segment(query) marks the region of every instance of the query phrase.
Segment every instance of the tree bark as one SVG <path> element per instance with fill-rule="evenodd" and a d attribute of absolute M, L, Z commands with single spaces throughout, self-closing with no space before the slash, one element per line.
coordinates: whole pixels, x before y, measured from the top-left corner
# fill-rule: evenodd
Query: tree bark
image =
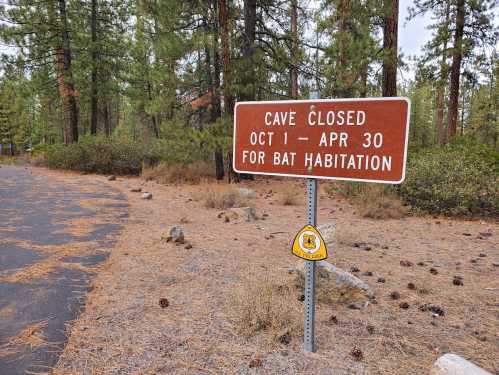
<path fill-rule="evenodd" d="M 254 45 L 256 33 L 256 18 L 257 0 L 244 0 L 244 36 L 243 59 L 245 62 L 246 69 L 243 73 L 243 80 L 244 88 L 240 98 L 245 101 L 254 101 L 256 97 L 256 93 L 254 67 L 253 55 L 254 53 Z"/>
<path fill-rule="evenodd" d="M 65 145 L 78 141 L 78 108 L 75 96 L 75 92 L 71 64 L 71 52 L 65 0 L 51 0 L 47 2 L 47 8 L 48 20 L 56 35 L 53 47 L 54 51 L 54 63 L 57 76 L 58 88 L 60 98 L 62 106 L 63 120 L 63 138 Z M 56 5 L 58 9 L 58 15 L 56 11 Z"/>
<path fill-rule="evenodd" d="M 298 99 L 299 92 L 298 85 L 298 24 L 298 0 L 291 0 L 291 37 L 292 41 L 291 52 L 290 80 L 290 95 L 292 99 Z"/>
<path fill-rule="evenodd" d="M 445 34 L 442 46 L 442 53 L 440 67 L 440 76 L 437 84 L 436 95 L 436 122 L 437 144 L 444 144 L 446 141 L 446 130 L 444 126 L 444 115 L 445 111 L 444 104 L 445 85 L 448 73 L 447 70 L 447 50 L 450 15 L 450 0 L 447 0 L 445 12 L 446 16 L 445 22 L 443 26 Z"/>
<path fill-rule="evenodd" d="M 398 24 L 399 0 L 385 0 L 384 3 L 383 49 L 384 55 L 382 71 L 383 79 L 382 96 L 397 96 L 397 86 L 398 46 Z"/>
<path fill-rule="evenodd" d="M 360 97 L 363 98 L 367 97 L 367 90 L 368 72 L 369 66 L 367 62 L 362 68 L 360 75 L 361 84 L 360 89 Z"/>
<path fill-rule="evenodd" d="M 91 3 L 91 65 L 92 63 L 91 72 L 91 105 L 90 112 L 91 110 L 90 132 L 93 136 L 97 134 L 98 110 L 98 86 L 97 77 L 98 61 L 97 38 L 97 9 L 98 7 L 97 0 L 92 0 Z"/>
<path fill-rule="evenodd" d="M 448 118 L 448 139 L 450 140 L 455 137 L 457 129 L 459 98 L 460 75 L 462 56 L 462 45 L 464 28 L 465 12 L 465 0 L 457 0 L 456 7 L 456 24 L 454 38 L 453 56 L 450 77 L 450 92 Z"/>
<path fill-rule="evenodd" d="M 218 4 L 220 36 L 222 51 L 223 73 L 223 85 L 224 107 L 225 114 L 232 114 L 234 108 L 233 99 L 231 91 L 231 78 L 230 55 L 229 32 L 228 2 L 225 0 L 219 0 Z"/>
<path fill-rule="evenodd" d="M 349 5 L 347 0 L 339 0 L 337 9 L 338 25 L 338 51 L 336 63 L 336 81 L 334 84 L 333 97 L 349 97 L 347 79 L 347 59 L 346 54 L 348 46 L 347 45 L 348 32 L 347 27 L 347 21 L 349 17 L 348 11 Z"/>
<path fill-rule="evenodd" d="M 219 45 L 218 41 L 219 37 L 219 24 L 217 16 L 218 10 L 218 4 L 217 0 L 212 0 L 213 12 L 213 16 L 212 20 L 213 24 L 213 61 L 214 71 L 213 84 L 212 107 L 212 122 L 216 121 L 221 115 L 220 85 L 221 82 L 220 77 L 221 74 L 220 69 L 220 60 Z"/>

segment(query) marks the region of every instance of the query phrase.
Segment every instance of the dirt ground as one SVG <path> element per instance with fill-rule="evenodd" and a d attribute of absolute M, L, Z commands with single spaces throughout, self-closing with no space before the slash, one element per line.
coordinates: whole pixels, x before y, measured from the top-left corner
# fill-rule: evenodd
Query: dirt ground
<path fill-rule="evenodd" d="M 313 354 L 302 352 L 302 336 L 295 335 L 281 343 L 270 342 L 265 329 L 248 339 L 238 333 L 233 291 L 248 277 L 259 279 L 268 274 L 286 277 L 301 261 L 290 253 L 290 243 L 294 235 L 306 222 L 304 181 L 259 179 L 239 185 L 256 191 L 257 196 L 247 201 L 263 219 L 252 222 L 219 218 L 220 209 L 207 209 L 199 198 L 216 183 L 187 186 L 165 186 L 137 179 L 119 178 L 109 184 L 122 190 L 129 202 L 130 216 L 117 245 L 95 279 L 85 310 L 72 327 L 70 339 L 56 369 L 55 374 L 390 374 L 426 374 L 434 361 L 447 351 L 458 354 L 495 374 L 499 374 L 499 268 L 492 264 L 499 261 L 499 227 L 498 223 L 412 216 L 397 220 L 374 220 L 360 218 L 344 199 L 329 196 L 324 192 L 325 182 L 320 184 L 318 224 L 334 221 L 337 225 L 336 245 L 330 249 L 329 261 L 346 270 L 358 267 L 356 275 L 369 284 L 376 293 L 376 302 L 362 309 L 351 309 L 344 305 L 317 304 L 316 342 L 318 351 Z M 172 225 L 181 225 L 192 248 L 167 242 L 168 230 Z M 280 204 L 280 191 L 295 188 L 301 198 L 297 205 L 285 206 Z M 139 193 L 130 193 L 130 188 L 139 186 L 153 194 L 153 200 L 142 200 Z M 425 304 L 437 305 L 443 309 L 443 316 L 419 309 Z M 453 285 L 453 276 L 462 276 L 463 285 Z M 288 303 L 302 308 L 298 295 Z M 88 175 L 83 178 L 106 181 L 105 177 Z M 400 298 L 394 301 L 390 295 L 394 291 L 400 292 Z M 362 353 L 362 358 L 351 355 L 355 347 Z M 168 299 L 167 307 L 159 305 L 160 298 Z M 414 283 L 415 289 L 408 289 L 408 283 Z M 377 282 L 380 277 L 386 279 L 385 283 Z M 492 236 L 479 235 L 488 231 Z"/>

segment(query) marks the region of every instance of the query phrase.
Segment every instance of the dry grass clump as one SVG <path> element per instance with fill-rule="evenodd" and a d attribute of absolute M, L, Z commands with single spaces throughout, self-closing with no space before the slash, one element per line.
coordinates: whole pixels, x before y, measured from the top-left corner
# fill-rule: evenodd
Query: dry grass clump
<path fill-rule="evenodd" d="M 206 208 L 228 209 L 234 207 L 240 207 L 245 205 L 246 201 L 245 197 L 242 196 L 238 190 L 231 188 L 218 189 L 208 188 L 210 189 L 203 190 L 200 194 L 199 199 L 204 200 L 204 204 Z"/>
<path fill-rule="evenodd" d="M 299 200 L 299 196 L 297 191 L 291 187 L 286 187 L 281 193 L 279 203 L 286 206 L 293 206 L 298 204 Z"/>
<path fill-rule="evenodd" d="M 369 195 L 360 198 L 358 204 L 357 204 L 360 215 L 367 218 L 380 219 L 399 219 L 407 215 L 408 211 L 407 207 L 405 207 L 397 197 L 384 195 L 373 196 Z"/>
<path fill-rule="evenodd" d="M 399 198 L 386 186 L 361 183 L 342 182 L 331 184 L 327 190 L 330 195 L 340 194 L 349 200 L 350 203 L 356 206 L 358 213 L 363 217 L 377 219 L 399 219 L 407 215 L 409 210 L 408 207 L 404 206 Z"/>
<path fill-rule="evenodd" d="M 206 162 L 201 161 L 188 164 L 175 164 L 161 163 L 155 166 L 147 168 L 143 168 L 142 172 L 142 176 L 147 182 L 152 180 L 161 184 L 182 183 L 197 184 L 203 181 L 214 177 L 214 167 Z"/>
<path fill-rule="evenodd" d="M 297 337 L 302 332 L 301 306 L 298 300 L 296 290 L 291 281 L 283 279 L 269 273 L 250 276 L 234 288 L 232 304 L 235 316 L 236 331 L 247 338 L 262 332 L 267 333 L 270 341 L 275 342 L 285 342 Z"/>

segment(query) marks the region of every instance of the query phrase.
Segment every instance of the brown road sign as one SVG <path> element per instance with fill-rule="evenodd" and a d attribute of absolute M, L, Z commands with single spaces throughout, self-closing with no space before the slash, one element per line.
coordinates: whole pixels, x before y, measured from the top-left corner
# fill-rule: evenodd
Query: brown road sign
<path fill-rule="evenodd" d="M 235 172 L 312 178 L 323 178 L 397 184 L 404 180 L 409 126 L 410 103 L 407 98 L 396 97 L 388 98 L 284 101 L 264 102 L 238 102 L 235 109 L 233 164 Z"/>

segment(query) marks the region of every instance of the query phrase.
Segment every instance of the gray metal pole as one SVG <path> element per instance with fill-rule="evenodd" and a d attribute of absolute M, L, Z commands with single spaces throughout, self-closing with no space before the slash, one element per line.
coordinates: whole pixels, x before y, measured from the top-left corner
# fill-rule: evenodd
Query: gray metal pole
<path fill-rule="evenodd" d="M 304 340 L 304 350 L 310 352 L 315 352 L 315 280 L 316 266 L 315 262 L 306 260 L 305 267 L 305 299 Z M 317 216 L 317 180 L 313 178 L 307 178 L 307 216 L 309 225 L 316 226 Z M 319 93 L 317 92 L 310 92 L 310 99 L 319 99 Z"/>
<path fill-rule="evenodd" d="M 306 260 L 305 269 L 305 310 L 304 333 L 304 350 L 310 352 L 315 352 L 315 280 L 316 262 Z M 317 199 L 317 180 L 312 178 L 307 178 L 307 208 L 308 224 L 316 227 Z"/>

